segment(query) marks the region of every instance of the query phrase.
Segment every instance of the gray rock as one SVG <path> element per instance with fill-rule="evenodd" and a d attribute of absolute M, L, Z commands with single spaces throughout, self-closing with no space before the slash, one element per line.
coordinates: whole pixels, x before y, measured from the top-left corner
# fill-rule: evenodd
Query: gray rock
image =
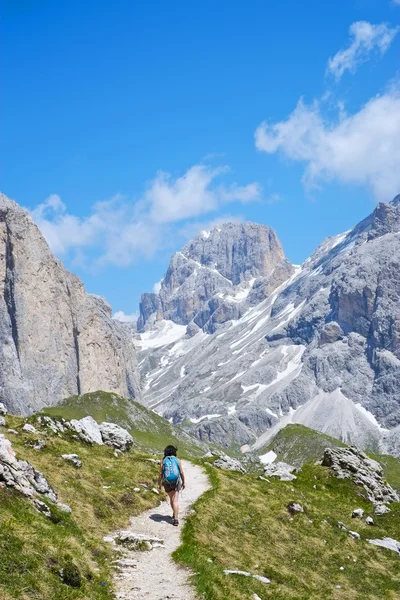
<path fill-rule="evenodd" d="M 8 413 L 8 411 L 4 404 L 0 402 L 0 415 L 2 416 L 6 416 Z"/>
<path fill-rule="evenodd" d="M 82 463 L 77 454 L 64 454 L 63 453 L 62 458 L 68 462 L 72 463 L 76 468 L 80 468 L 82 467 Z"/>
<path fill-rule="evenodd" d="M 255 579 L 265 584 L 269 584 L 270 580 L 266 577 L 255 574 L 250 574 L 252 573 L 238 570 L 231 570 L 225 569 L 224 572 L 225 575 L 237 575 L 254 578 Z"/>
<path fill-rule="evenodd" d="M 374 525 L 374 521 L 372 517 L 371 516 L 367 516 L 365 520 L 366 524 L 371 526 Z"/>
<path fill-rule="evenodd" d="M 361 451 L 356 448 L 353 447 L 349 448 L 326 448 L 322 464 L 331 468 L 337 477 L 342 479 L 347 478 L 353 479 L 356 484 L 364 488 L 367 494 L 368 499 L 375 504 L 395 502 L 399 502 L 399 497 L 397 493 L 382 477 L 383 473 L 382 467 L 375 461 L 369 458 Z"/>
<path fill-rule="evenodd" d="M 28 423 L 26 423 L 22 428 L 23 431 L 27 433 L 34 434 L 39 434 L 38 430 L 32 425 Z"/>
<path fill-rule="evenodd" d="M 69 424 L 70 428 L 77 432 L 80 438 L 85 441 L 89 443 L 94 443 L 99 445 L 103 445 L 103 440 L 101 431 L 100 427 L 96 421 L 90 415 L 79 420 L 72 419 Z"/>
<path fill-rule="evenodd" d="M 4 417 L 0 415 L 0 425 L 1 427 L 5 427 L 6 426 L 6 422 Z"/>
<path fill-rule="evenodd" d="M 219 458 L 213 463 L 215 467 L 225 470 L 236 471 L 242 473 L 246 472 L 239 460 L 226 456 L 222 456 L 224 457 Z"/>
<path fill-rule="evenodd" d="M 374 514 L 378 516 L 381 516 L 390 512 L 391 512 L 390 508 L 384 504 L 377 504 L 374 509 Z"/>
<path fill-rule="evenodd" d="M 302 513 L 304 512 L 304 508 L 303 507 L 301 504 L 294 502 L 292 502 L 287 505 L 287 507 L 288 511 L 292 514 Z"/>
<path fill-rule="evenodd" d="M 360 534 L 356 532 L 349 530 L 348 529 L 348 533 L 351 538 L 356 540 L 360 540 L 361 538 Z"/>
<path fill-rule="evenodd" d="M 352 518 L 362 518 L 364 514 L 364 510 L 362 508 L 358 508 L 358 509 L 353 510 L 352 514 Z"/>
<path fill-rule="evenodd" d="M 34 499 L 38 496 L 43 496 L 53 502 L 58 504 L 57 494 L 47 481 L 43 474 L 35 469 L 31 464 L 25 461 L 21 461 L 16 458 L 15 453 L 9 440 L 4 435 L 0 434 L 0 481 L 5 483 L 6 486 L 14 488 L 26 497 Z"/>
<path fill-rule="evenodd" d="M 27 212 L 4 195 L 0 195 L 0 310 L 0 402 L 4 402 L 12 413 L 25 415 L 38 411 L 44 406 L 51 406 L 60 402 L 66 397 L 99 389 L 118 393 L 126 397 L 140 397 L 132 335 L 123 325 L 113 320 L 110 306 L 101 298 L 86 293 L 80 280 L 64 269 L 63 265 L 53 255 L 43 237 Z"/>
<path fill-rule="evenodd" d="M 19 432 L 17 430 L 10 428 L 7 431 L 7 433 L 15 435 L 19 435 Z"/>
<path fill-rule="evenodd" d="M 151 550 L 155 548 L 164 546 L 164 540 L 160 538 L 137 533 L 129 531 L 120 531 L 114 536 L 108 536 L 104 540 L 110 542 L 110 541 L 123 546 L 131 550 Z"/>
<path fill-rule="evenodd" d="M 276 462 L 278 463 L 273 463 L 265 465 L 264 470 L 264 474 L 268 477 L 278 477 L 282 481 L 291 481 L 297 478 L 293 473 L 297 468 L 284 462 Z"/>
<path fill-rule="evenodd" d="M 124 452 L 129 450 L 133 444 L 133 438 L 129 432 L 123 428 L 113 423 L 103 422 L 100 426 L 100 430 L 103 442 L 119 450 Z"/>
<path fill-rule="evenodd" d="M 392 538 L 386 537 L 382 539 L 368 539 L 367 541 L 371 544 L 385 548 L 393 551 L 398 553 L 400 556 L 400 542 Z"/>

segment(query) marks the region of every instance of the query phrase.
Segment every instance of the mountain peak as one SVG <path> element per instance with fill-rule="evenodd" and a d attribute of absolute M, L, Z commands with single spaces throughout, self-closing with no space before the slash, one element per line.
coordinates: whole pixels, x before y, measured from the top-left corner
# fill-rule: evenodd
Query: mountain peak
<path fill-rule="evenodd" d="M 195 325 L 208 331 L 212 331 L 220 324 L 240 315 L 256 281 L 258 298 L 264 284 L 268 289 L 269 293 L 291 275 L 293 268 L 285 258 L 282 247 L 274 230 L 268 226 L 249 222 L 229 222 L 218 225 L 209 231 L 203 230 L 172 257 L 169 267 L 162 281 L 161 288 L 158 295 L 143 294 L 140 306 L 141 314 L 138 325 L 140 331 L 148 321 L 153 322 L 160 319 L 169 319 L 180 325 L 187 325 L 193 321 Z"/>

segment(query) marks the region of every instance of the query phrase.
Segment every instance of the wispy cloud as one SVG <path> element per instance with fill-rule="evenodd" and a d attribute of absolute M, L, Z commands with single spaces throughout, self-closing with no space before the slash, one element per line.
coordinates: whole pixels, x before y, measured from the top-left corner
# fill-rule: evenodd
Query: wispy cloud
<path fill-rule="evenodd" d="M 381 55 L 385 54 L 399 30 L 399 27 L 392 28 L 384 23 L 374 25 L 366 21 L 359 21 L 354 23 L 350 26 L 349 33 L 351 42 L 348 47 L 337 52 L 328 62 L 327 73 L 333 75 L 337 81 L 341 79 L 345 71 L 355 72 L 358 66 L 368 60 L 373 53 L 377 52 Z M 400 4 L 400 0 L 396 3 Z"/>
<path fill-rule="evenodd" d="M 225 184 L 218 181 L 230 171 L 227 166 L 213 167 L 203 164 L 199 164 L 192 167 L 183 175 L 176 177 L 164 172 L 159 172 L 149 184 L 141 198 L 136 203 L 122 196 L 116 196 L 110 200 L 93 204 L 90 214 L 82 217 L 69 213 L 66 206 L 59 196 L 53 194 L 30 212 L 53 250 L 59 256 L 64 257 L 71 253 L 79 256 L 80 262 L 90 254 L 90 263 L 98 266 L 110 265 L 125 267 L 144 257 L 150 257 L 167 244 L 169 240 L 183 235 L 184 228 L 200 217 L 219 213 L 225 206 L 236 202 L 244 204 L 260 200 L 262 191 L 259 184 L 253 182 L 243 186 L 236 183 Z"/>
<path fill-rule="evenodd" d="M 140 315 L 140 313 L 139 312 L 135 312 L 131 314 L 125 314 L 124 311 L 117 311 L 113 316 L 114 319 L 123 323 L 132 323 L 132 324 L 136 323 Z"/>
<path fill-rule="evenodd" d="M 370 187 L 377 199 L 389 200 L 400 190 L 400 87 L 396 85 L 391 87 L 387 92 L 371 99 L 354 114 L 346 115 L 340 107 L 335 121 L 324 116 L 320 101 L 307 106 L 302 99 L 286 120 L 272 124 L 265 122 L 258 127 L 255 133 L 256 147 L 261 151 L 271 154 L 279 152 L 291 159 L 306 164 L 302 182 L 310 189 L 322 181 L 337 180 L 344 183 L 362 184 Z"/>

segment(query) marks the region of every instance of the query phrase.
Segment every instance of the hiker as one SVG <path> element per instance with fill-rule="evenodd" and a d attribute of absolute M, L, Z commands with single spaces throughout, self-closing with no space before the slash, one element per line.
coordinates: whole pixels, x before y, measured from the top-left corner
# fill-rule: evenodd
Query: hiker
<path fill-rule="evenodd" d="M 163 460 L 161 462 L 158 483 L 159 490 L 161 490 L 161 483 L 170 499 L 170 503 L 173 510 L 172 523 L 175 527 L 179 525 L 178 515 L 179 509 L 179 491 L 185 489 L 185 479 L 182 466 L 181 461 L 177 459 L 177 448 L 171 445 L 165 447 Z"/>

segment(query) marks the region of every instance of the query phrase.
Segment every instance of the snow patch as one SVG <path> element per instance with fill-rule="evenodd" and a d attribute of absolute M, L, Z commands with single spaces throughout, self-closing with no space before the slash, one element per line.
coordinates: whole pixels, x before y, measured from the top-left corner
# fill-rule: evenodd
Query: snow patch
<path fill-rule="evenodd" d="M 263 464 L 270 464 L 274 462 L 277 457 L 277 454 L 273 451 L 272 450 L 264 454 L 259 456 L 260 462 Z"/>
<path fill-rule="evenodd" d="M 214 418 L 218 418 L 222 415 L 220 414 L 208 414 L 210 415 L 205 415 L 201 417 L 197 418 L 190 418 L 190 421 L 195 424 L 197 424 L 206 419 L 209 420 L 216 419 Z"/>

